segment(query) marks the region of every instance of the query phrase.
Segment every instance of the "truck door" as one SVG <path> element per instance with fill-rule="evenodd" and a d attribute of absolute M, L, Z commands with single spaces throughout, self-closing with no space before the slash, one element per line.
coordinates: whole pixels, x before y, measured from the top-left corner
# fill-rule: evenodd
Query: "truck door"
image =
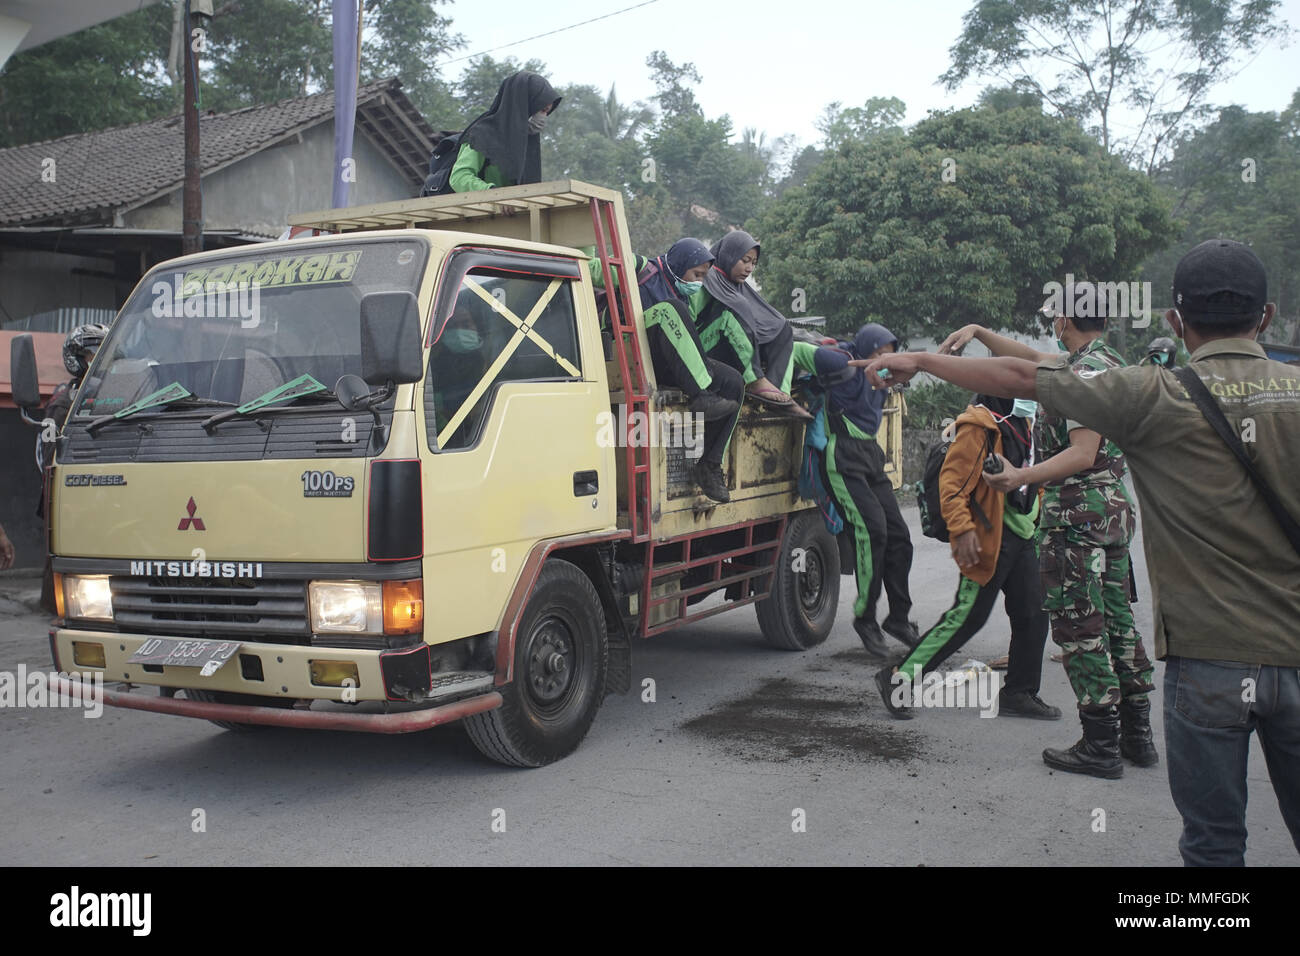
<path fill-rule="evenodd" d="M 467 249 L 453 254 L 444 271 L 429 327 L 430 357 L 423 388 L 423 430 L 429 453 L 424 473 L 425 598 L 435 642 L 494 629 L 526 554 L 541 539 L 614 527 L 616 502 L 613 448 L 602 447 L 600 425 L 610 410 L 598 329 L 579 320 L 578 304 L 588 293 L 573 259 Z"/>

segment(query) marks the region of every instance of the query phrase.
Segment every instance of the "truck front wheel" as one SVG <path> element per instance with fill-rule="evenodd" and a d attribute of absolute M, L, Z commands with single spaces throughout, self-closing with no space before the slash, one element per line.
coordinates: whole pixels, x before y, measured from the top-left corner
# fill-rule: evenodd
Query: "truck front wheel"
<path fill-rule="evenodd" d="M 513 680 L 500 689 L 504 701 L 501 707 L 465 718 L 464 724 L 473 743 L 485 756 L 509 766 L 538 767 L 573 753 L 587 733 L 602 701 L 608 663 L 608 642 L 602 605 L 594 585 L 578 567 L 564 560 L 552 559 L 544 565 L 516 630 Z"/>
<path fill-rule="evenodd" d="M 779 649 L 804 650 L 824 642 L 833 624 L 839 599 L 840 565 L 838 544 L 815 509 L 795 514 L 789 520 L 773 577 L 770 596 L 755 604 L 759 627 L 768 642 Z"/>

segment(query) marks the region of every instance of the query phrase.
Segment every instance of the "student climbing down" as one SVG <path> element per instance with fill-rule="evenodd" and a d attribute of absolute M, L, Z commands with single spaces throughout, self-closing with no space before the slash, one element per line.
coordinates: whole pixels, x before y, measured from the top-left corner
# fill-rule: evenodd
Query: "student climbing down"
<path fill-rule="evenodd" d="M 883 625 L 884 631 L 910 647 L 920 640 L 915 624 L 908 619 L 912 604 L 908 587 L 913 551 L 909 533 L 888 478 L 884 473 L 885 458 L 875 436 L 882 419 L 886 391 L 873 391 L 863 374 L 849 365 L 851 360 L 872 358 L 896 349 L 897 338 L 884 327 L 874 323 L 862 326 L 852 342 L 843 342 L 837 347 L 819 347 L 803 342 L 793 342 L 793 363 L 817 376 L 827 396 L 821 412 L 828 438 L 823 465 L 823 480 L 842 513 L 856 563 L 857 598 L 854 605 L 854 627 L 869 654 L 882 659 L 890 654 L 876 619 L 876 607 L 882 587 L 889 599 L 889 613 Z"/>
<path fill-rule="evenodd" d="M 547 117 L 562 101 L 547 80 L 536 73 L 521 71 L 506 78 L 502 83 L 490 108 L 471 123 L 461 135 L 458 156 L 449 176 L 450 187 L 455 192 L 468 192 L 541 181 L 540 135 L 546 124 Z"/>

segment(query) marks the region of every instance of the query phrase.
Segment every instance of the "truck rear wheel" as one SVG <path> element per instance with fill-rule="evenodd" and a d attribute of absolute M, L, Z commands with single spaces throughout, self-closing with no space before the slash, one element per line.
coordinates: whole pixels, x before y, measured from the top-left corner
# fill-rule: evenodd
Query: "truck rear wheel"
<path fill-rule="evenodd" d="M 775 647 L 787 650 L 805 650 L 823 642 L 830 633 L 838 606 L 840 579 L 840 557 L 837 541 L 827 530 L 819 513 L 814 509 L 795 514 L 788 522 L 769 597 L 755 604 L 758 622 L 765 639 Z"/>
<path fill-rule="evenodd" d="M 265 697 L 224 692 L 194 690 L 186 688 L 184 692 L 187 699 L 195 701 L 226 704 L 263 706 L 288 709 L 296 703 L 293 699 Z M 268 725 L 219 720 L 209 720 L 210 723 L 229 731 L 245 733 L 270 729 Z"/>
<path fill-rule="evenodd" d="M 537 768 L 573 753 L 587 733 L 602 702 L 608 662 L 608 640 L 603 609 L 596 588 L 583 572 L 567 561 L 553 558 L 544 565 L 516 631 L 513 680 L 500 689 L 504 701 L 501 707 L 465 718 L 464 724 L 473 743 L 485 756 L 507 765 Z"/>

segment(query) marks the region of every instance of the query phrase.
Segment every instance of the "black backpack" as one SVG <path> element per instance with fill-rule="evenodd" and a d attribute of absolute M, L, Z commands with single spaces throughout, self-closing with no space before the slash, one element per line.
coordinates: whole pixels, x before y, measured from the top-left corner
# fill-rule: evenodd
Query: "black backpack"
<path fill-rule="evenodd" d="M 450 174 L 459 155 L 459 149 L 464 131 L 443 131 L 437 135 L 431 156 L 428 175 L 420 192 L 421 197 L 451 194 L 453 190 L 449 182 Z"/>
<path fill-rule="evenodd" d="M 914 485 L 917 495 L 920 521 L 923 535 L 946 543 L 951 539 L 943 514 L 939 483 L 939 476 L 952 440 L 944 440 L 930 447 L 927 453 L 922 478 Z M 969 494 L 969 505 L 976 516 L 990 531 L 993 525 L 976 501 L 973 489 Z M 983 456 L 977 459 L 975 469 L 956 494 L 961 494 L 970 483 L 972 477 L 977 483 L 983 460 Z M 986 434 L 986 455 L 992 451 L 993 445 L 992 438 Z"/>

